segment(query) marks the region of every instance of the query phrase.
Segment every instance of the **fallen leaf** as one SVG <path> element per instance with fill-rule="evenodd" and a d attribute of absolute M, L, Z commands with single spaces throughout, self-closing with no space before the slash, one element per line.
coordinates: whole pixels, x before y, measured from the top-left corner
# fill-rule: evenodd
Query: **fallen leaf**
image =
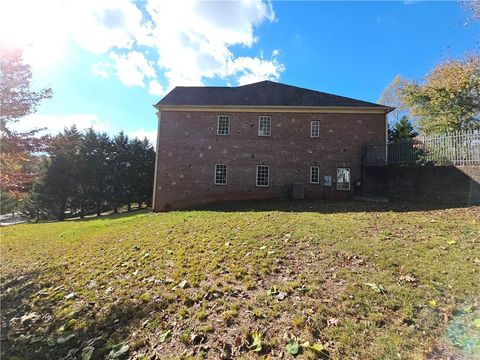
<path fill-rule="evenodd" d="M 297 355 L 299 352 L 300 347 L 298 342 L 297 340 L 293 340 L 287 344 L 286 348 L 288 352 L 289 353 L 293 355 Z"/>
<path fill-rule="evenodd" d="M 385 294 L 386 292 L 385 288 L 381 285 L 378 285 L 374 283 L 365 283 L 365 285 L 369 286 L 371 289 L 379 293 Z"/>
<path fill-rule="evenodd" d="M 277 292 L 279 293 L 274 296 L 277 300 L 281 301 L 286 298 L 287 294 L 288 293 L 282 292 Z"/>
<path fill-rule="evenodd" d="M 171 330 L 168 330 L 164 332 L 160 335 L 160 340 L 158 340 L 162 343 L 164 343 L 171 335 Z"/>
<path fill-rule="evenodd" d="M 182 280 L 184 281 L 179 282 L 177 285 L 172 288 L 172 290 L 177 289 L 175 288 L 179 288 L 183 289 L 186 288 L 188 284 L 186 280 Z"/>
<path fill-rule="evenodd" d="M 457 243 L 455 240 L 450 240 L 448 241 L 447 242 L 448 245 L 453 245 Z"/>
<path fill-rule="evenodd" d="M 70 293 L 64 297 L 66 298 L 64 299 L 68 300 L 72 299 L 76 297 L 76 293 L 74 292 L 72 292 Z"/>
<path fill-rule="evenodd" d="M 91 357 L 94 351 L 94 347 L 92 346 L 88 346 L 84 348 L 83 348 L 81 356 L 81 360 L 90 360 Z"/>
<path fill-rule="evenodd" d="M 478 328 L 480 328 L 480 318 L 476 319 L 473 321 L 474 326 Z"/>
<path fill-rule="evenodd" d="M 57 344 L 61 344 L 65 343 L 74 337 L 75 337 L 75 334 L 71 333 L 69 334 L 65 334 L 56 339 Z"/>
<path fill-rule="evenodd" d="M 318 343 L 316 343 L 309 346 L 308 349 L 316 353 L 321 353 L 324 349 L 323 345 Z"/>
<path fill-rule="evenodd" d="M 327 320 L 327 325 L 330 326 L 337 326 L 339 321 L 337 318 L 331 318 Z"/>
<path fill-rule="evenodd" d="M 400 276 L 400 280 L 403 281 L 411 283 L 416 282 L 417 280 L 413 275 L 407 274 L 408 275 L 404 275 Z"/>
<path fill-rule="evenodd" d="M 254 332 L 252 335 L 252 344 L 248 348 L 255 352 L 260 352 L 262 349 L 261 334 L 258 332 Z"/>
<path fill-rule="evenodd" d="M 123 343 L 120 343 L 113 346 L 109 354 L 109 358 L 115 359 L 128 352 L 129 348 L 129 346 Z"/>
<path fill-rule="evenodd" d="M 21 318 L 20 316 L 20 320 L 22 324 L 27 321 L 31 321 L 34 322 L 41 317 L 37 314 L 33 312 L 30 313 L 26 314 L 24 314 Z"/>
<path fill-rule="evenodd" d="M 267 292 L 267 295 L 272 296 L 278 294 L 278 290 L 277 290 L 276 286 L 271 287 Z"/>

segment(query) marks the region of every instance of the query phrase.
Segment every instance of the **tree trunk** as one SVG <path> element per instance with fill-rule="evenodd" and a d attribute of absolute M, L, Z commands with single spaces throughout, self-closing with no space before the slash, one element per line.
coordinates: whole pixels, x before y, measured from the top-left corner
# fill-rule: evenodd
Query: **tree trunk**
<path fill-rule="evenodd" d="M 131 211 L 131 203 L 129 202 L 127 207 L 127 211 Z"/>
<path fill-rule="evenodd" d="M 37 208 L 36 215 L 35 223 L 38 223 L 39 221 L 39 214 L 40 212 Z"/>
<path fill-rule="evenodd" d="M 101 205 L 99 201 L 97 204 L 97 208 L 96 215 L 99 216 L 101 215 Z"/>

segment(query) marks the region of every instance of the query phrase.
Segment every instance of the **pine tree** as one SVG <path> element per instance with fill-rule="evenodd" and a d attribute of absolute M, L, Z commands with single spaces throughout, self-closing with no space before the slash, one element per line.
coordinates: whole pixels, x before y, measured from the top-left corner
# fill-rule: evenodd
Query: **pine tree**
<path fill-rule="evenodd" d="M 403 116 L 394 126 L 393 129 L 389 129 L 389 141 L 395 141 L 410 140 L 419 135 L 415 130 L 411 122 L 407 116 Z"/>
<path fill-rule="evenodd" d="M 77 181 L 79 172 L 78 161 L 82 135 L 74 126 L 69 129 L 64 129 L 63 133 L 56 136 L 53 140 L 49 151 L 50 155 L 51 163 L 47 170 L 43 183 L 42 195 L 48 200 L 47 207 L 52 215 L 59 220 L 64 220 L 66 215 L 67 210 L 74 214 L 78 207 L 74 200 L 78 198 L 78 188 Z"/>
<path fill-rule="evenodd" d="M 142 141 L 143 153 L 143 162 L 142 160 L 143 167 L 141 172 L 143 180 L 140 185 L 140 201 L 145 202 L 147 206 L 151 206 L 152 202 L 153 191 L 156 154 L 154 149 L 147 138 Z"/>
<path fill-rule="evenodd" d="M 139 208 L 141 208 L 143 203 L 150 205 L 153 191 L 153 181 L 155 162 L 155 151 L 146 137 L 144 140 L 135 139 L 130 142 L 130 149 L 129 153 L 131 158 L 128 176 L 129 200 L 137 203 Z"/>
<path fill-rule="evenodd" d="M 111 183 L 112 188 L 111 197 L 114 212 L 117 213 L 119 208 L 127 203 L 128 187 L 128 168 L 130 167 L 129 144 L 129 139 L 122 131 L 118 135 L 113 138 L 112 145 L 111 159 L 110 163 Z"/>

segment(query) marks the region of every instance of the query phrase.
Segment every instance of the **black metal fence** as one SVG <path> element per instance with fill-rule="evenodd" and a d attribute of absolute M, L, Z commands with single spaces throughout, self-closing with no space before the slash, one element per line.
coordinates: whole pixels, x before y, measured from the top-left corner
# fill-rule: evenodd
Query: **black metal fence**
<path fill-rule="evenodd" d="M 449 165 L 480 165 L 480 131 L 462 131 L 458 132 L 431 136 L 419 136 L 411 140 L 378 145 L 365 145 L 363 151 L 363 162 L 364 166 L 378 166 L 395 165 L 399 166 L 414 165 L 436 164 Z"/>

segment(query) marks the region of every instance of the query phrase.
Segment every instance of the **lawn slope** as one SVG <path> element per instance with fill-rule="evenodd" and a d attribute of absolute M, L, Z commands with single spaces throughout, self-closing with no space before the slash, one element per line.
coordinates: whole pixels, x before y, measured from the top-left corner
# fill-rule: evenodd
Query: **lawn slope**
<path fill-rule="evenodd" d="M 154 214 L 145 212 L 80 221 L 20 225 L 1 229 L 1 253 L 2 359 L 79 359 L 128 358 L 139 359 L 172 358 L 258 358 L 263 356 L 308 358 L 323 357 L 337 359 L 399 359 L 444 358 L 451 354 L 473 359 L 480 357 L 480 280 L 480 208 L 440 209 L 411 209 L 396 205 L 352 203 L 273 202 L 223 206 L 201 211 L 189 211 Z"/>

